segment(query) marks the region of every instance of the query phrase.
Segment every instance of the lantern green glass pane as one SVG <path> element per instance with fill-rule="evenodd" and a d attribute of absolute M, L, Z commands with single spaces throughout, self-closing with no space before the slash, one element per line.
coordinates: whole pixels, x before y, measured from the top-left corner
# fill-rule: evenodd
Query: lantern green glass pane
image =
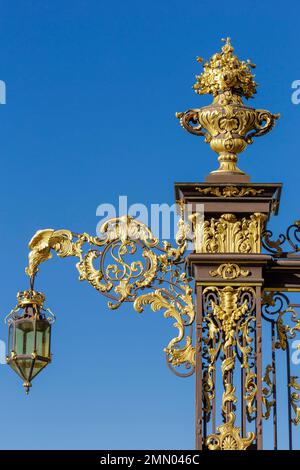
<path fill-rule="evenodd" d="M 33 321 L 29 320 L 22 320 L 15 323 L 15 351 L 17 355 L 21 355 L 30 354 L 34 351 L 34 325 Z"/>
<path fill-rule="evenodd" d="M 23 377 L 26 381 L 30 381 L 31 379 L 31 371 L 32 367 L 33 359 L 29 358 L 19 358 L 15 361 L 17 361 L 17 364 L 21 372 Z"/>
<path fill-rule="evenodd" d="M 16 362 L 17 361 L 13 360 L 8 363 L 11 368 L 24 380 L 23 374 L 22 373 L 19 369 L 16 364 Z"/>
<path fill-rule="evenodd" d="M 40 321 L 42 320 L 38 320 L 36 323 L 36 351 L 38 356 L 46 357 L 50 357 L 50 325 L 47 320 Z"/>
<path fill-rule="evenodd" d="M 44 368 L 47 366 L 48 362 L 43 361 L 38 359 L 36 359 L 34 363 L 34 364 L 31 376 L 31 380 Z"/>

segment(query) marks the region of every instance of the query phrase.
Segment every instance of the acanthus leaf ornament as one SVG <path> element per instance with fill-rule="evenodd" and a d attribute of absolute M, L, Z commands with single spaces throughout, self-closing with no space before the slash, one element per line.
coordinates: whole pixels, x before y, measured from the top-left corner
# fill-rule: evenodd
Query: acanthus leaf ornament
<path fill-rule="evenodd" d="M 155 312 L 164 308 L 165 312 L 164 314 L 165 318 L 171 318 L 175 319 L 174 325 L 178 330 L 178 336 L 172 339 L 165 350 L 171 364 L 176 367 L 182 364 L 189 364 L 194 367 L 195 363 L 195 350 L 191 343 L 191 337 L 187 335 L 184 347 L 178 347 L 178 344 L 184 339 L 185 331 L 185 327 L 190 326 L 194 319 L 194 310 L 190 288 L 187 284 L 184 295 L 179 295 L 175 298 L 165 289 L 158 289 L 152 292 L 138 296 L 134 302 L 134 307 L 136 311 L 140 313 L 143 312 L 145 305 L 150 305 L 152 310 Z M 182 306 L 182 300 L 186 306 Z M 184 321 L 186 317 L 188 321 Z"/>
<path fill-rule="evenodd" d="M 231 451 L 236 450 L 246 450 L 253 442 L 255 438 L 255 434 L 252 432 L 248 432 L 248 437 L 244 437 L 244 438 L 240 436 L 240 427 L 235 427 L 235 414 L 231 412 L 228 420 L 225 424 L 218 426 L 218 434 L 212 434 L 207 438 L 206 443 L 209 450 L 227 450 Z"/>
<path fill-rule="evenodd" d="M 260 253 L 261 249 L 261 235 L 266 222 L 266 218 L 264 214 L 258 213 L 251 214 L 249 218 L 244 217 L 239 219 L 233 213 L 223 214 L 217 219 L 213 218 L 195 223 L 200 226 L 196 228 L 203 233 L 197 248 L 197 252 L 206 253 Z"/>

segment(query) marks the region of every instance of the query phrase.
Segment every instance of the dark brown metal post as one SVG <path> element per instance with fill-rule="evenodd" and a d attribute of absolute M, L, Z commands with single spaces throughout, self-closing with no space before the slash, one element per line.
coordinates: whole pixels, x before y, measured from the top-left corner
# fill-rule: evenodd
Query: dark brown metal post
<path fill-rule="evenodd" d="M 277 211 L 280 186 L 242 182 L 227 180 L 213 181 L 202 183 L 176 183 L 176 199 L 191 205 L 194 211 L 193 216 L 198 213 L 198 204 L 203 204 L 204 224 L 193 217 L 193 228 L 196 233 L 202 229 L 203 240 L 187 258 L 187 263 L 196 282 L 196 296 L 197 300 L 196 317 L 196 449 L 204 449 L 207 436 L 209 449 L 222 448 L 222 444 L 229 445 L 225 434 L 228 429 L 232 438 L 230 442 L 241 447 L 263 449 L 262 376 L 262 319 L 261 304 L 262 284 L 265 290 L 266 275 L 273 280 L 272 255 L 262 253 L 260 244 L 266 221 Z M 257 391 L 256 396 L 255 437 L 249 433 L 247 424 L 248 414 L 247 408 L 254 386 L 248 380 L 247 369 L 242 368 L 240 380 L 241 388 L 241 397 L 236 406 L 236 383 L 237 359 L 243 362 L 244 358 L 235 357 L 236 363 L 233 371 L 233 353 L 242 356 L 247 349 L 247 333 L 255 336 L 248 359 L 251 363 L 251 371 L 255 366 Z M 210 397 L 209 417 L 203 409 L 203 360 L 206 365 L 206 350 L 203 358 L 201 345 L 204 341 L 202 327 L 203 316 L 207 314 L 212 324 L 207 325 L 210 347 L 217 347 L 215 363 L 218 372 L 211 371 L 210 381 L 215 385 L 216 380 L 220 381 L 219 387 L 215 388 L 216 398 Z M 239 325 L 229 321 L 234 313 L 242 322 L 255 313 L 257 322 L 246 331 L 239 330 Z M 233 350 L 229 340 L 224 349 L 226 333 L 229 328 L 237 350 Z M 212 299 L 206 314 L 207 306 L 202 297 L 204 291 L 210 294 Z M 221 374 L 227 386 L 222 398 Z M 250 296 L 254 288 L 256 296 L 254 307 Z M 228 427 L 223 428 L 224 422 L 221 418 L 221 409 Z M 241 343 L 235 344 L 238 335 Z M 219 410 L 219 403 L 222 399 L 223 405 Z M 243 312 L 247 302 L 249 309 Z M 250 410 L 251 418 L 255 414 Z"/>
<path fill-rule="evenodd" d="M 257 286 L 256 291 L 256 363 L 257 385 L 257 392 L 256 405 L 257 409 L 256 422 L 256 432 L 257 450 L 263 450 L 263 440 L 262 417 L 262 331 L 261 308 L 261 288 Z"/>
<path fill-rule="evenodd" d="M 289 344 L 287 340 L 286 351 L 286 362 L 287 382 L 287 386 L 288 406 L 288 414 L 287 412 L 288 418 L 288 434 L 289 446 L 289 450 L 293 450 L 293 439 L 292 424 L 292 420 L 291 399 L 291 395 L 290 386 L 289 386 L 291 378 L 291 374 L 290 369 L 291 371 L 290 362 L 290 353 Z"/>
<path fill-rule="evenodd" d="M 203 450 L 203 418 L 202 395 L 202 355 L 201 357 L 202 349 L 202 319 L 203 315 L 202 298 L 202 287 L 196 284 L 196 367 L 195 371 L 196 377 L 196 406 L 195 413 L 196 435 L 196 441 L 195 446 L 197 450 Z"/>
<path fill-rule="evenodd" d="M 274 450 L 277 450 L 278 445 L 277 424 L 277 394 L 276 371 L 276 349 L 275 345 L 276 341 L 275 334 L 275 324 L 272 320 L 271 326 L 272 346 L 272 391 L 273 391 L 272 395 L 274 403 L 273 406 L 273 432 L 274 446 Z"/>

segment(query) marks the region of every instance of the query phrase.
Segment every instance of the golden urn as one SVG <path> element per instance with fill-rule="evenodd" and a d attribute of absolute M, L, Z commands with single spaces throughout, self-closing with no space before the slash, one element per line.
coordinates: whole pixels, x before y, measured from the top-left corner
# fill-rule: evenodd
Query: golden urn
<path fill-rule="evenodd" d="M 183 128 L 193 134 L 204 136 L 205 140 L 218 155 L 218 159 L 220 164 L 219 168 L 211 173 L 214 177 L 219 176 L 223 178 L 227 176 L 231 178 L 235 175 L 246 175 L 236 165 L 238 156 L 247 146 L 253 142 L 253 137 L 264 135 L 272 129 L 280 114 L 273 114 L 266 110 L 246 107 L 241 97 L 252 98 L 256 91 L 256 84 L 251 69 L 256 66 L 249 61 L 241 61 L 233 54 L 234 50 L 228 37 L 227 38 L 221 52 L 213 55 L 209 62 L 205 62 L 203 74 L 196 76 L 197 82 L 193 87 L 197 94 L 212 94 L 214 98 L 212 104 L 199 109 L 192 109 L 185 112 L 176 113 Z M 197 62 L 202 62 L 202 58 L 197 58 Z"/>

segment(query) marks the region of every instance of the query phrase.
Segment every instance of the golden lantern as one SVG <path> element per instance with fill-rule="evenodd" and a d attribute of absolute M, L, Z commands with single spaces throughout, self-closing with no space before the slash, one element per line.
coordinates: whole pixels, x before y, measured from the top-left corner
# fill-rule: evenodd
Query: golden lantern
<path fill-rule="evenodd" d="M 19 292 L 17 296 L 18 300 L 18 304 L 7 317 L 6 320 L 9 326 L 9 334 L 7 363 L 24 381 L 23 385 L 27 394 L 31 386 L 31 381 L 48 365 L 51 360 L 51 325 L 55 319 L 53 314 L 49 309 L 45 310 L 43 306 L 45 299 L 44 295 L 31 289 L 26 291 Z"/>

